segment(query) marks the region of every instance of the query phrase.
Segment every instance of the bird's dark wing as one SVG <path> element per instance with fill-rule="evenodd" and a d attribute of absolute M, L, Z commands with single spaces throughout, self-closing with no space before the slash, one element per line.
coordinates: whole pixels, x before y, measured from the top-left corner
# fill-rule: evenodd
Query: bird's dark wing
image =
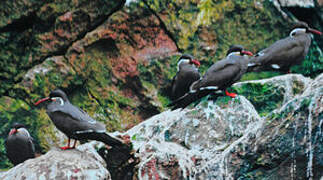
<path fill-rule="evenodd" d="M 197 91 L 192 93 L 190 92 L 187 93 L 183 96 L 177 99 L 168 105 L 168 107 L 171 107 L 171 110 L 175 110 L 179 108 L 183 108 L 183 109 L 190 105 L 192 103 L 202 98 L 203 97 L 208 95 L 212 93 L 214 91 L 212 90 L 200 90 L 202 91 Z"/>
<path fill-rule="evenodd" d="M 86 122 L 90 124 L 94 124 L 98 122 L 95 120 L 86 113 L 86 112 L 79 108 L 75 106 L 70 103 L 67 103 L 63 106 L 57 106 L 56 110 L 54 111 L 60 111 L 71 116 L 74 119 L 78 121 Z"/>
<path fill-rule="evenodd" d="M 31 157 L 35 157 L 35 148 L 33 138 L 30 138 L 28 142 L 28 147 L 29 145 L 28 152 L 29 156 Z"/>
<path fill-rule="evenodd" d="M 28 137 L 23 131 L 19 131 L 14 135 L 9 135 L 5 141 L 5 146 L 8 159 L 15 165 L 16 165 L 28 159 L 36 157 L 35 156 L 35 150 L 34 145 L 32 141 L 32 139 L 29 135 L 28 131 L 27 130 Z"/>
<path fill-rule="evenodd" d="M 192 88 L 194 91 L 186 93 L 185 95 L 177 99 L 167 106 L 172 107 L 172 110 L 180 108 L 184 108 L 186 107 L 193 102 L 216 91 L 221 90 L 229 86 L 236 81 L 239 77 L 241 73 L 240 72 L 241 69 L 238 63 L 235 63 L 230 61 L 228 62 L 222 62 L 217 66 L 211 66 L 207 72 L 203 77 L 203 78 L 192 85 L 193 86 Z"/>
<path fill-rule="evenodd" d="M 177 72 L 175 76 L 173 78 L 171 84 L 171 96 L 172 98 L 175 97 L 175 93 L 177 88 L 176 85 L 176 83 L 178 75 L 179 72 Z"/>
<path fill-rule="evenodd" d="M 19 137 L 20 135 L 22 139 L 25 139 L 26 145 L 29 148 L 26 148 L 26 153 L 27 153 L 29 157 L 34 157 L 35 155 L 34 139 L 30 136 L 30 134 L 27 129 L 23 128 L 19 128 Z"/>
<path fill-rule="evenodd" d="M 216 67 L 213 69 L 208 70 L 208 71 L 203 78 L 200 83 L 199 86 L 200 89 L 206 89 L 209 87 L 217 87 L 218 91 L 219 90 L 225 89 L 228 85 L 229 86 L 236 81 L 238 75 L 239 77 L 241 69 L 241 68 L 239 64 L 227 63 L 219 68 L 217 67 Z M 215 90 L 217 89 L 212 88 Z"/>
<path fill-rule="evenodd" d="M 52 109 L 51 116 L 51 118 L 56 119 L 54 118 L 63 119 L 65 124 L 59 124 L 62 126 L 66 125 L 66 128 L 74 128 L 70 130 L 74 132 L 72 133 L 92 132 L 104 132 L 106 131 L 105 127 L 102 123 L 98 122 L 89 116 L 87 113 L 80 109 L 69 103 L 67 105 L 67 102 L 64 106 L 60 106 L 56 109 Z"/>
<path fill-rule="evenodd" d="M 291 65 L 296 64 L 305 57 L 305 48 L 307 47 L 306 43 L 308 43 L 306 38 L 308 38 L 305 36 L 302 36 L 298 37 L 288 37 L 277 41 L 273 44 L 267 48 L 262 50 L 256 54 L 254 61 L 255 62 L 261 65 L 260 66 L 259 68 L 255 68 L 255 71 L 260 71 L 266 69 L 282 69 L 289 68 Z"/>
<path fill-rule="evenodd" d="M 176 99 L 182 96 L 189 91 L 189 89 L 192 83 L 200 79 L 200 75 L 197 69 L 190 67 L 192 66 L 186 66 L 188 67 L 183 67 L 180 71 L 179 70 L 174 78 L 174 81 L 172 87 L 172 98 L 175 99 Z"/>

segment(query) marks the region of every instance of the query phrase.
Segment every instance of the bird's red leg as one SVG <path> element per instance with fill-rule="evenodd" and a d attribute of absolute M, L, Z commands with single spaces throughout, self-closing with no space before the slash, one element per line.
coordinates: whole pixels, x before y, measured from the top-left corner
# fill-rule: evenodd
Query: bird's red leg
<path fill-rule="evenodd" d="M 225 92 L 226 96 L 230 96 L 230 97 L 234 98 L 238 95 L 234 93 L 229 93 L 226 89 Z"/>
<path fill-rule="evenodd" d="M 71 149 L 70 144 L 70 138 L 68 138 L 68 142 L 67 146 L 61 147 L 59 147 L 63 150 Z"/>
<path fill-rule="evenodd" d="M 73 145 L 74 146 L 70 148 L 73 149 L 76 147 L 77 142 L 76 138 Z"/>

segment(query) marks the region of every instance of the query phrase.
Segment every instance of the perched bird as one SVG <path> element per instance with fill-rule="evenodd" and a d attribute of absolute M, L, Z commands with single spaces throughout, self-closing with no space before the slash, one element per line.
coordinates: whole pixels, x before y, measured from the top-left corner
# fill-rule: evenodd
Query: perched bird
<path fill-rule="evenodd" d="M 229 48 L 226 58 L 225 58 L 217 62 L 211 66 L 200 80 L 196 81 L 192 84 L 188 93 L 183 96 L 172 102 L 169 106 L 172 106 L 172 110 L 179 108 L 184 108 L 193 102 L 207 95 L 217 91 L 221 91 L 221 93 L 224 89 L 227 96 L 234 97 L 236 96 L 236 94 L 227 92 L 226 88 L 230 86 L 241 78 L 242 76 L 247 70 L 249 60 L 249 56 L 254 55 L 249 51 L 245 51 L 241 45 L 234 45 Z"/>
<path fill-rule="evenodd" d="M 176 99 L 182 96 L 189 91 L 189 88 L 192 83 L 197 80 L 200 79 L 200 74 L 198 70 L 199 65 L 200 67 L 200 62 L 197 60 L 192 56 L 187 54 L 183 54 L 179 59 L 177 66 L 177 72 L 172 81 L 172 88 L 171 92 L 172 96 L 172 99 Z"/>
<path fill-rule="evenodd" d="M 8 159 L 15 165 L 16 165 L 23 162 L 28 159 L 36 157 L 35 156 L 35 150 L 33 142 L 33 138 L 30 135 L 28 131 L 23 124 L 15 123 L 12 127 L 6 140 L 5 141 L 5 147 Z"/>
<path fill-rule="evenodd" d="M 307 23 L 303 22 L 298 22 L 290 33 L 289 37 L 282 39 L 277 41 L 267 48 L 262 50 L 256 54 L 254 58 L 250 61 L 250 65 L 251 71 L 276 70 L 283 72 L 289 72 L 291 66 L 299 64 L 303 61 L 309 50 L 311 42 L 311 34 L 315 34 L 319 35 L 323 34 L 320 31 L 310 28 Z"/>
<path fill-rule="evenodd" d="M 118 148 L 122 147 L 126 148 L 127 145 L 124 144 L 120 141 L 110 136 L 106 133 L 106 129 L 104 124 L 96 121 L 87 114 L 87 113 L 71 104 L 65 93 L 61 89 L 56 89 L 50 93 L 49 97 L 39 100 L 34 104 L 37 105 L 44 102 L 49 101 L 46 112 L 56 127 L 65 134 L 68 138 L 68 142 L 67 146 L 60 148 L 64 150 L 76 148 L 75 147 L 77 140 L 95 140 L 100 141 L 110 146 Z M 75 139 L 74 144 L 71 148 L 70 143 L 70 139 Z"/>

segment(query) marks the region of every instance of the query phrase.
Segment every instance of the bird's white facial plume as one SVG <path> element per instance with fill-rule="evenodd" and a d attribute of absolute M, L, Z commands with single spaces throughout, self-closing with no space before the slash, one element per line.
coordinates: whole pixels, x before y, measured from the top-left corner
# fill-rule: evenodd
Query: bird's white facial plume
<path fill-rule="evenodd" d="M 306 33 L 306 29 L 304 28 L 296 28 L 292 30 L 290 34 L 290 37 L 292 37 L 296 35 L 297 34 Z"/>
<path fill-rule="evenodd" d="M 182 64 L 189 64 L 190 62 L 190 60 L 188 59 L 181 59 L 177 64 L 177 71 L 179 71 L 181 63 Z"/>
<path fill-rule="evenodd" d="M 25 135 L 27 137 L 31 137 L 27 129 L 23 128 L 21 128 L 17 129 L 18 132 Z"/>
<path fill-rule="evenodd" d="M 52 98 L 51 99 L 51 100 L 56 102 L 60 104 L 62 107 L 64 104 L 64 100 L 60 97 L 54 97 Z"/>
<path fill-rule="evenodd" d="M 226 56 L 229 57 L 233 55 L 239 56 L 240 54 L 240 52 L 232 52 Z"/>

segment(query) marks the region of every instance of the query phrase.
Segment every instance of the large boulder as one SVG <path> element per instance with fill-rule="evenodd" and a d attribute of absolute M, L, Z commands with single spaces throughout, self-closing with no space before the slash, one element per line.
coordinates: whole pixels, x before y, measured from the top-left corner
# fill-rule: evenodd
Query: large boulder
<path fill-rule="evenodd" d="M 55 148 L 51 149 L 50 151 L 43 155 L 34 159 L 30 159 L 18 165 L 6 172 L 0 174 L 0 179 L 5 180 L 40 180 L 44 179 L 48 180 L 65 179 L 80 179 L 107 180 L 111 179 L 110 174 L 106 168 L 106 163 L 102 158 L 96 151 L 96 150 L 91 143 L 79 146 L 74 150 L 67 150 L 63 151 L 59 149 Z"/>
<path fill-rule="evenodd" d="M 311 84 L 313 80 L 309 78 L 303 76 L 299 74 L 287 74 L 289 75 L 276 76 L 276 77 L 260 80 L 247 81 L 234 84 L 233 88 L 237 93 L 246 97 L 253 105 L 261 116 L 264 116 L 285 104 L 292 99 L 296 97 L 301 95 L 304 91 L 308 84 Z"/>
<path fill-rule="evenodd" d="M 232 99 L 225 97 L 221 97 L 215 102 L 211 100 L 204 100 L 194 108 L 172 111 L 167 111 L 153 117 L 126 132 L 131 135 L 134 146 L 141 160 L 138 167 L 138 179 L 169 179 L 173 178 L 180 179 L 279 179 L 307 178 L 318 179 L 323 176 L 321 170 L 323 166 L 322 155 L 322 138 L 321 133 L 323 105 L 323 73 L 314 80 L 297 75 L 292 74 L 259 81 L 253 81 L 236 84 L 235 87 L 250 86 L 257 84 L 266 85 L 266 87 L 272 87 L 278 91 L 282 88 L 281 101 L 273 101 L 278 105 L 261 118 L 252 103 L 242 96 Z"/>

